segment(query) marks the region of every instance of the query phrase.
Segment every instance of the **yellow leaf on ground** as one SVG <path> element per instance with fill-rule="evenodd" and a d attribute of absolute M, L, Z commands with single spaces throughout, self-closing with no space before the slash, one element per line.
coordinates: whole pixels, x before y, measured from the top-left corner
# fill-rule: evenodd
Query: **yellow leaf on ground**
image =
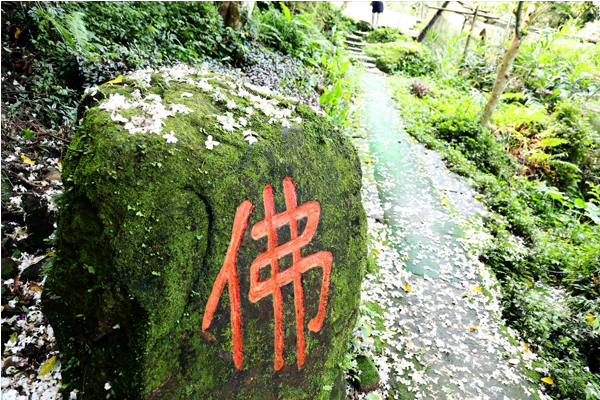
<path fill-rule="evenodd" d="M 17 26 L 16 31 L 14 37 L 16 38 L 20 35 L 21 31 Z"/>
<path fill-rule="evenodd" d="M 529 346 L 526 342 L 522 342 L 525 349 L 525 352 L 529 352 Z"/>
<path fill-rule="evenodd" d="M 0 306 L 0 312 L 4 310 L 4 306 Z"/>
<path fill-rule="evenodd" d="M 48 257 L 54 255 L 54 251 L 52 251 L 48 253 L 43 257 Z"/>
<path fill-rule="evenodd" d="M 527 285 L 530 287 L 533 287 L 533 283 L 529 281 L 527 281 Z"/>
<path fill-rule="evenodd" d="M 377 249 L 375 248 L 373 249 L 375 253 L 379 255 L 380 254 L 382 253 Z"/>
<path fill-rule="evenodd" d="M 476 199 L 480 199 L 483 197 L 481 195 L 477 195 L 476 198 Z"/>
<path fill-rule="evenodd" d="M 473 326 L 469 326 L 469 329 L 473 331 L 477 330 L 477 327 Z"/>
<path fill-rule="evenodd" d="M 587 313 L 587 321 L 591 324 L 593 325 L 593 323 L 595 319 L 594 315 L 590 313 Z"/>
<path fill-rule="evenodd" d="M 404 284 L 406 292 L 411 292 L 411 288 L 409 284 L 407 283 L 405 283 L 405 286 Z"/>
<path fill-rule="evenodd" d="M 106 82 L 108 84 L 122 83 L 122 77 L 120 74 L 116 79 Z"/>
<path fill-rule="evenodd" d="M 35 282 L 31 282 L 31 284 L 29 290 L 36 292 L 42 292 L 43 289 L 37 284 Z"/>
<path fill-rule="evenodd" d="M 483 291 L 482 290 L 480 286 L 475 286 L 473 287 L 475 291 L 479 292 Z"/>
<path fill-rule="evenodd" d="M 377 161 L 374 159 L 368 159 L 363 161 L 366 163 L 371 163 Z"/>
<path fill-rule="evenodd" d="M 43 376 L 51 372 L 56 362 L 57 358 L 58 357 L 54 356 L 49 359 L 42 365 L 40 369 L 39 376 Z"/>
<path fill-rule="evenodd" d="M 554 383 L 552 379 L 553 378 L 547 377 L 543 377 L 545 378 L 541 378 L 542 381 L 549 384 L 553 384 Z"/>
<path fill-rule="evenodd" d="M 448 200 L 444 199 L 442 199 L 442 203 L 448 205 L 449 205 L 449 204 Z"/>
<path fill-rule="evenodd" d="M 25 159 L 24 160 L 25 165 L 26 164 L 33 165 L 35 164 L 35 161 L 33 161 L 27 157 L 23 154 L 22 153 L 21 158 Z"/>

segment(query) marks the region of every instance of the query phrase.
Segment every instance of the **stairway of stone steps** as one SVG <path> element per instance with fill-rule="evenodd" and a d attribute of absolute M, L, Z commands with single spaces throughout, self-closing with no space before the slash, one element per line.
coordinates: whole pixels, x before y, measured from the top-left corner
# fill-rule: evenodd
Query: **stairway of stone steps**
<path fill-rule="evenodd" d="M 377 73 L 382 73 L 377 68 L 375 64 L 375 58 L 367 56 L 364 52 L 363 48 L 366 43 L 364 39 L 368 32 L 358 31 L 346 35 L 346 40 L 344 41 L 348 50 L 352 56 L 356 59 L 360 59 L 368 72 Z"/>

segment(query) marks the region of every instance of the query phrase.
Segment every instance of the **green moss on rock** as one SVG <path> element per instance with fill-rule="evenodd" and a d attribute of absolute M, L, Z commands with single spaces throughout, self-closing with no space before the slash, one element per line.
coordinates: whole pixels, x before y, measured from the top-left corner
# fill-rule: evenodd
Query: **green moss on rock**
<path fill-rule="evenodd" d="M 357 368 L 359 373 L 359 377 L 358 388 L 361 392 L 367 393 L 376 390 L 379 386 L 379 375 L 377 369 L 372 360 L 368 357 L 363 355 L 359 355 L 356 360 L 357 362 Z"/>
<path fill-rule="evenodd" d="M 55 330 L 64 365 L 78 365 L 63 369 L 63 382 L 69 390 L 78 389 L 83 399 L 105 399 L 108 392 L 118 399 L 329 399 L 339 373 L 339 365 L 354 326 L 366 261 L 366 220 L 360 197 L 361 173 L 358 157 L 348 139 L 307 106 L 279 97 L 279 108 L 295 107 L 292 115 L 303 120 L 286 128 L 257 111 L 244 128 L 226 132 L 214 116 L 231 112 L 238 119 L 252 103 L 234 88 L 238 84 L 215 74 L 203 77 L 237 103 L 234 110 L 184 79 L 169 80 L 155 73 L 141 95 L 159 94 L 164 104 L 183 103 L 194 112 L 165 118 L 161 133 L 130 133 L 96 102 L 116 93 L 133 96 L 135 80 L 125 79 L 123 85 L 104 85 L 94 97 L 90 93 L 82 100 L 79 112 L 82 122 L 65 159 L 63 175 L 65 190 L 59 215 L 57 258 L 49 274 L 43 299 L 44 311 Z M 273 187 L 276 213 L 286 210 L 282 184 L 285 177 L 292 178 L 297 188 L 298 205 L 315 200 L 322 206 L 319 224 L 312 242 L 302 249 L 302 256 L 328 250 L 334 256 L 325 321 L 319 333 L 306 330 L 308 322 L 317 313 L 322 275 L 321 267 L 304 273 L 306 362 L 300 371 L 296 364 L 296 339 L 293 284 L 282 286 L 285 366 L 274 372 L 274 328 L 272 295 L 252 304 L 248 298 L 251 261 L 266 250 L 266 239 L 254 241 L 249 234 L 253 225 L 264 219 L 263 190 L 267 184 Z M 238 254 L 237 267 L 241 298 L 244 367 L 239 371 L 233 364 L 229 293 L 224 289 L 209 329 L 203 332 L 201 325 L 206 303 L 228 248 L 236 209 L 246 199 L 255 205 Z M 244 140 L 243 129 L 255 131 L 259 140 L 251 145 Z M 289 228 L 279 228 L 280 244 L 290 239 Z M 204 145 L 209 134 L 221 144 L 210 150 Z M 126 118 L 139 114 L 140 110 L 129 108 L 118 113 Z M 166 143 L 162 134 L 173 131 L 178 143 Z M 110 393 L 103 387 L 110 382 Z"/>

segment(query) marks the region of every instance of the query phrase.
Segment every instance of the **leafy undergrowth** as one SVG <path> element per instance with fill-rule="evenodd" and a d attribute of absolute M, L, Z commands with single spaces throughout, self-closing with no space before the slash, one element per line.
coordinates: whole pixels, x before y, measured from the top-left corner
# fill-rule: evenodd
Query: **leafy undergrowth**
<path fill-rule="evenodd" d="M 412 76 L 418 76 L 433 72 L 435 65 L 434 60 L 429 50 L 410 38 L 402 36 L 398 39 L 388 42 L 366 45 L 364 50 L 367 55 L 376 58 L 375 65 L 381 70 L 387 73 L 402 72 Z"/>
<path fill-rule="evenodd" d="M 502 284 L 503 315 L 509 325 L 529 340 L 534 351 L 543 358 L 553 381 L 548 393 L 557 399 L 579 399 L 598 398 L 600 393 L 600 303 L 598 296 L 598 278 L 600 274 L 600 238 L 597 185 L 583 172 L 589 160 L 597 157 L 599 136 L 588 123 L 588 113 L 576 103 L 557 103 L 553 108 L 516 106 L 506 101 L 495 116 L 496 130 L 491 133 L 480 128 L 478 122 L 481 100 L 479 92 L 462 89 L 430 77 L 420 78 L 430 92 L 420 97 L 414 93 L 414 78 L 395 76 L 390 79 L 405 129 L 425 145 L 440 152 L 451 169 L 467 178 L 472 187 L 484 194 L 482 201 L 493 213 L 487 224 L 495 238 L 483 252 L 482 261 L 492 269 Z"/>

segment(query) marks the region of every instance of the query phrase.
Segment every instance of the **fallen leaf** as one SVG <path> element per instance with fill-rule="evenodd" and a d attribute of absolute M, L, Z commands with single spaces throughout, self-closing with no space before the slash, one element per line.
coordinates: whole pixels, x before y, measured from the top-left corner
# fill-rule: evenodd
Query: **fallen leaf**
<path fill-rule="evenodd" d="M 478 292 L 482 292 L 482 290 L 480 286 L 474 286 L 474 288 L 473 286 L 474 290 Z"/>
<path fill-rule="evenodd" d="M 473 326 L 469 326 L 470 330 L 474 331 L 477 330 L 477 327 Z"/>
<path fill-rule="evenodd" d="M 29 290 L 36 292 L 42 292 L 43 288 L 39 286 L 39 285 L 34 282 L 31 282 L 31 284 Z"/>
<path fill-rule="evenodd" d="M 380 254 L 382 253 L 377 249 L 375 248 L 373 249 L 375 253 L 379 255 Z"/>
<path fill-rule="evenodd" d="M 411 288 L 409 284 L 407 283 L 405 283 L 405 286 L 404 284 L 406 292 L 411 292 Z"/>
<path fill-rule="evenodd" d="M 14 37 L 16 38 L 20 35 L 21 31 L 17 26 L 16 31 Z"/>
<path fill-rule="evenodd" d="M 448 205 L 449 205 L 449 204 L 448 200 L 444 199 L 442 199 L 442 203 Z"/>
<path fill-rule="evenodd" d="M 1 313 L 4 309 L 4 306 L 0 306 L 0 311 Z"/>
<path fill-rule="evenodd" d="M 553 378 L 547 377 L 543 377 L 545 378 L 541 378 L 542 381 L 549 384 L 553 384 L 554 383 L 552 379 Z"/>
<path fill-rule="evenodd" d="M 476 199 L 480 199 L 483 197 L 481 195 L 477 195 L 476 198 Z"/>
<path fill-rule="evenodd" d="M 529 346 L 526 342 L 522 342 L 525 349 L 525 352 L 529 352 Z"/>
<path fill-rule="evenodd" d="M 31 165 L 35 165 L 35 161 L 33 161 L 27 157 L 23 154 L 22 153 L 21 158 L 25 159 L 24 160 L 24 163 L 27 164 Z"/>
<path fill-rule="evenodd" d="M 363 161 L 366 163 L 371 163 L 377 161 L 374 159 L 368 159 Z"/>
<path fill-rule="evenodd" d="M 591 324 L 593 325 L 593 323 L 595 319 L 594 315 L 588 312 L 587 315 L 587 321 Z"/>
<path fill-rule="evenodd" d="M 106 82 L 108 84 L 122 83 L 122 77 L 120 74 L 116 79 Z"/>
<path fill-rule="evenodd" d="M 40 371 L 38 376 L 43 376 L 51 372 L 54 367 L 57 358 L 58 357 L 54 356 L 49 359 L 41 366 Z"/>

